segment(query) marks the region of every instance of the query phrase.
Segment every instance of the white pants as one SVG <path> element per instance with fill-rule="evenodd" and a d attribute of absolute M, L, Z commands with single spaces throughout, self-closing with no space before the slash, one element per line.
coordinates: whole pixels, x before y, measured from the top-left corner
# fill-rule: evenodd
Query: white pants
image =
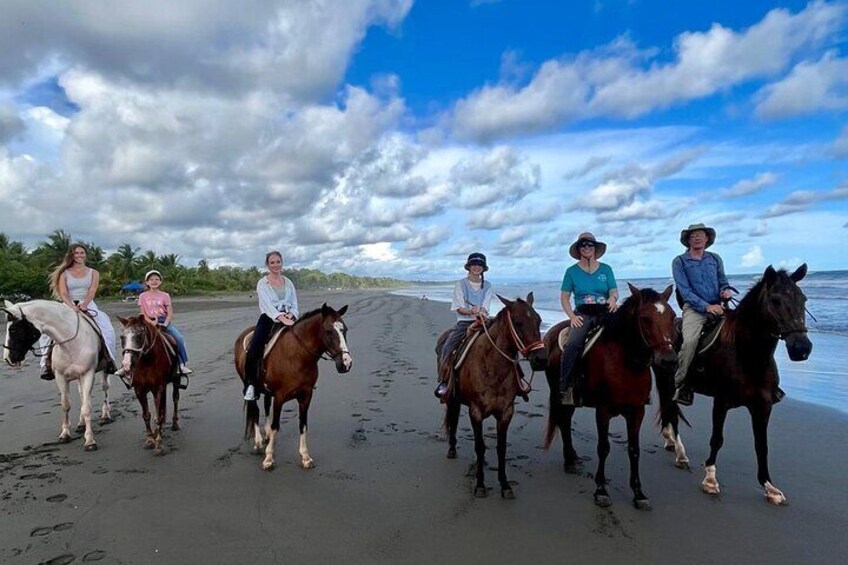
<path fill-rule="evenodd" d="M 118 366 L 117 360 L 115 354 L 115 332 L 109 316 L 100 310 L 93 300 L 88 306 L 89 312 L 94 315 L 93 319 L 99 328 L 103 336 L 108 354 L 114 363 Z M 46 348 L 52 343 L 52 339 L 43 332 L 38 342 L 42 352 L 46 352 Z M 40 358 L 40 365 L 43 367 L 46 363 L 47 359 L 46 355 Z"/>

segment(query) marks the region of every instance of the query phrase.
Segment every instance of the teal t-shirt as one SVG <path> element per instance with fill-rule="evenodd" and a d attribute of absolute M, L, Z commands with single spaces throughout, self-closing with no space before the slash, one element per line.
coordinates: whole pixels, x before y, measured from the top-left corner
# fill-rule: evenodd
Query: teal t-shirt
<path fill-rule="evenodd" d="M 590 274 L 581 269 L 578 264 L 574 264 L 566 270 L 560 290 L 573 294 L 575 302 L 575 307 L 585 304 L 606 304 L 609 296 L 610 291 L 617 288 L 616 283 L 611 267 L 604 263 L 600 263 L 594 273 Z"/>

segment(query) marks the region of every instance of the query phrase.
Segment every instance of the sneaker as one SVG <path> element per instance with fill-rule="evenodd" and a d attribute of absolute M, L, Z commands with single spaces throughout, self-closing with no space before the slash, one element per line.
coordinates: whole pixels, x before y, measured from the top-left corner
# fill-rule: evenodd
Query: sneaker
<path fill-rule="evenodd" d="M 444 398 L 447 394 L 448 390 L 448 384 L 444 382 L 440 382 L 437 388 L 434 393 L 436 397 L 440 399 Z"/>
<path fill-rule="evenodd" d="M 786 394 L 785 391 L 778 386 L 773 393 L 772 398 L 773 405 L 779 402 L 784 398 Z"/>
<path fill-rule="evenodd" d="M 244 400 L 247 401 L 255 401 L 256 399 L 255 389 L 253 385 L 249 385 L 246 390 L 244 396 Z"/>
<path fill-rule="evenodd" d="M 182 363 L 179 366 L 179 370 L 182 374 L 187 375 L 193 373 L 193 372 L 186 364 Z"/>
<path fill-rule="evenodd" d="M 46 365 L 41 368 L 40 379 L 49 381 L 55 379 L 55 375 L 49 367 Z"/>
<path fill-rule="evenodd" d="M 567 387 L 560 395 L 560 404 L 566 406 L 575 406 L 573 395 L 573 387 Z"/>
<path fill-rule="evenodd" d="M 672 400 L 678 404 L 685 406 L 690 406 L 693 402 L 693 393 L 690 387 L 684 385 L 677 389 L 676 390 Z"/>

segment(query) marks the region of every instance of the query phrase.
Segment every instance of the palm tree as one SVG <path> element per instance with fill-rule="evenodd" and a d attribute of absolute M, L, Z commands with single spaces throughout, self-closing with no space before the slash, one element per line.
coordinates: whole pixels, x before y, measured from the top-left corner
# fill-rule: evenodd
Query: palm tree
<path fill-rule="evenodd" d="M 54 230 L 48 237 L 48 241 L 41 243 L 35 250 L 33 254 L 39 257 L 48 265 L 56 265 L 60 263 L 69 249 L 72 241 L 71 235 L 61 230 Z"/>
<path fill-rule="evenodd" d="M 137 259 L 137 265 L 144 271 L 155 269 L 158 265 L 157 266 L 158 260 L 156 254 L 152 251 L 148 250 L 142 255 Z"/>
<path fill-rule="evenodd" d="M 159 264 L 164 268 L 174 268 L 179 266 L 180 255 L 172 253 L 170 254 L 163 255 L 158 258 Z"/>
<path fill-rule="evenodd" d="M 109 261 L 112 265 L 112 272 L 120 280 L 132 280 L 135 275 L 137 270 L 138 254 L 140 247 L 133 248 L 128 244 L 123 244 L 109 257 Z"/>

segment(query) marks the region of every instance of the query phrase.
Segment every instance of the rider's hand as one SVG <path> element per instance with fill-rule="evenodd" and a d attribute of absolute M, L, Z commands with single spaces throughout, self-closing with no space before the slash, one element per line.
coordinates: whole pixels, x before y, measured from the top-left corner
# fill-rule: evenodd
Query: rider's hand
<path fill-rule="evenodd" d="M 719 316 L 724 314 L 724 309 L 721 305 L 717 304 L 708 305 L 706 309 L 707 313 L 717 315 Z"/>
<path fill-rule="evenodd" d="M 477 306 L 472 306 L 471 310 L 471 314 L 476 316 L 477 315 L 480 313 L 480 308 Z"/>
<path fill-rule="evenodd" d="M 614 297 L 609 299 L 607 306 L 609 312 L 613 313 L 613 312 L 617 311 L 618 307 L 617 301 Z"/>
<path fill-rule="evenodd" d="M 571 327 L 580 327 L 583 325 L 583 321 L 582 317 L 575 315 L 569 317 L 570 323 L 571 323 Z"/>
<path fill-rule="evenodd" d="M 726 289 L 721 291 L 720 296 L 723 300 L 728 300 L 734 295 L 733 291 L 729 289 Z"/>

